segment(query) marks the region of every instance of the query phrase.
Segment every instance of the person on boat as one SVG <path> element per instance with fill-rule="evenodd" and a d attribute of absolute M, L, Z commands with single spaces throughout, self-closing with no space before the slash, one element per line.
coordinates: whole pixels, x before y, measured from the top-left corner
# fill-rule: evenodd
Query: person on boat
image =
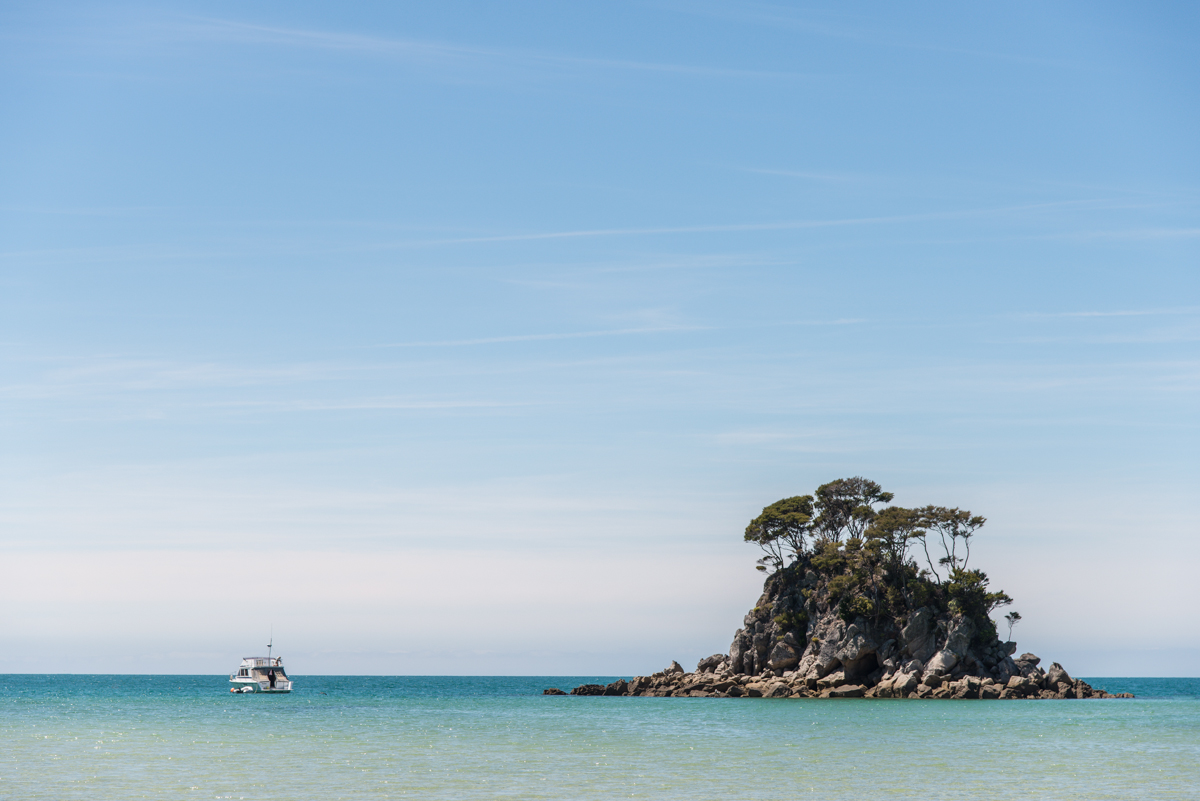
<path fill-rule="evenodd" d="M 273 669 L 268 672 L 269 685 L 271 689 L 274 689 L 276 684 L 276 675 Z"/>

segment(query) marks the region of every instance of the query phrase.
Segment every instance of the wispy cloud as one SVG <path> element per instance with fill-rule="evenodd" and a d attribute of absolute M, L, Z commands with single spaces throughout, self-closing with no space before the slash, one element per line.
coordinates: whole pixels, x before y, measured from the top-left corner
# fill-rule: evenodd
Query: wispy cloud
<path fill-rule="evenodd" d="M 421 400 L 393 397 L 340 400 L 273 400 L 251 401 L 223 401 L 204 404 L 211 407 L 282 411 L 344 411 L 399 410 L 426 411 L 484 409 L 530 406 L 532 402 L 508 402 L 484 400 L 447 400 L 443 399 Z"/>
<path fill-rule="evenodd" d="M 820 14 L 810 9 L 799 12 L 794 8 L 762 3 L 690 3 L 676 7 L 677 11 L 768 26 L 776 30 L 787 29 L 818 36 L 856 42 L 867 45 L 960 55 L 976 58 L 1026 64 L 1077 68 L 1079 65 L 1060 59 L 1024 54 L 958 46 L 917 40 L 879 26 L 877 18 L 863 15 L 851 16 L 844 13 L 830 13 Z"/>
<path fill-rule="evenodd" d="M 762 328 L 804 326 L 837 326 L 858 324 L 866 321 L 862 318 L 838 318 L 827 320 L 793 320 L 721 326 L 683 325 L 587 331 L 501 336 L 466 339 L 421 341 L 390 343 L 374 346 L 382 348 L 453 347 L 513 343 L 660 334 L 739 330 Z"/>
<path fill-rule="evenodd" d="M 576 68 L 746 79 L 808 79 L 819 77 L 811 74 L 634 60 L 570 56 L 543 51 L 475 46 L 444 42 L 285 27 L 213 18 L 193 18 L 163 26 L 174 33 L 194 38 L 261 46 L 278 46 L 332 51 L 402 60 L 428 67 L 481 66 L 500 63 L 529 68 Z"/>
<path fill-rule="evenodd" d="M 0 205 L 0 213 L 59 216 L 122 216 L 150 212 L 163 211 L 166 207 L 160 206 L 108 206 L 86 207 L 59 207 L 24 205 Z"/>
<path fill-rule="evenodd" d="M 1101 205 L 1107 201 L 1092 199 L 1020 204 L 1005 206 L 910 214 L 824 219 L 790 220 L 762 222 L 679 226 L 601 228 L 419 240 L 395 243 L 380 247 L 405 247 L 456 244 L 488 243 L 606 237 L 775 231 L 813 229 L 935 221 L 996 216 L 1050 209 Z"/>
<path fill-rule="evenodd" d="M 1121 334 L 1097 335 L 1019 337 L 993 340 L 997 343 L 1007 343 L 1041 345 L 1054 344 L 1105 345 L 1155 345 L 1192 342 L 1200 341 L 1200 330 L 1168 330 Z"/>
<path fill-rule="evenodd" d="M 590 331 L 515 335 L 451 340 L 440 340 L 388 343 L 376 346 L 385 348 L 455 347 L 524 342 L 563 340 L 650 334 L 673 333 L 692 331 L 710 330 L 702 326 L 669 326 L 668 327 L 634 328 Z"/>
<path fill-rule="evenodd" d="M 1160 227 L 1158 228 L 1145 228 L 1106 230 L 1096 230 L 1069 232 L 1047 236 L 1042 238 L 1048 238 L 1082 240 L 1133 240 L 1137 241 L 1148 240 L 1192 239 L 1200 237 L 1200 227 L 1180 227 L 1176 228 Z"/>
<path fill-rule="evenodd" d="M 1020 315 L 1026 318 L 1109 318 L 1163 316 L 1194 315 L 1200 313 L 1200 306 L 1130 310 L 1099 310 L 1048 312 L 1032 312 Z"/>
<path fill-rule="evenodd" d="M 72 360 L 64 366 L 56 366 L 31 380 L 0 385 L 0 399 L 46 399 L 87 394 L 94 397 L 107 394 L 138 393 L 171 390 L 193 390 L 285 385 L 335 380 L 371 369 L 365 366 L 323 363 L 303 363 L 283 365 L 252 366 L 197 362 L 174 362 L 105 357 Z"/>
<path fill-rule="evenodd" d="M 743 168 L 744 171 L 757 174 L 781 176 L 830 183 L 841 183 L 860 182 L 868 179 L 867 176 L 845 173 L 835 173 L 756 168 Z"/>

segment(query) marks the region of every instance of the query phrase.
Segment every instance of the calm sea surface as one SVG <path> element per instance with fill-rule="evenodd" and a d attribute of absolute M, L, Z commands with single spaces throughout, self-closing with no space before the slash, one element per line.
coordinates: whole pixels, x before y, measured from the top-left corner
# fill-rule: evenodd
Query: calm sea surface
<path fill-rule="evenodd" d="M 0 676 L 0 799 L 218 798 L 223 799 L 547 798 L 762 799 L 1135 799 L 1200 798 L 1200 679 L 1087 679 L 1095 686 L 1138 694 L 1134 701 L 919 701 L 607 698 L 542 697 L 541 689 L 612 680 L 595 677 L 298 677 L 291 695 L 232 695 L 225 676 L 9 676 Z"/>

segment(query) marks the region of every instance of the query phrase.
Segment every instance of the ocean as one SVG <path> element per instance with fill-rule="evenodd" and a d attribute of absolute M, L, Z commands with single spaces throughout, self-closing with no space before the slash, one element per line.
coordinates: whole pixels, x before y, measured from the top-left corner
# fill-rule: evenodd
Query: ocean
<path fill-rule="evenodd" d="M 230 695 L 226 676 L 0 675 L 0 798 L 9 799 L 428 799 L 797 799 L 1200 799 L 1200 679 L 1085 678 L 1095 687 L 1138 695 L 1133 700 L 980 701 L 592 698 L 541 696 L 541 689 L 611 681 L 613 677 L 294 677 L 297 689 L 290 695 Z"/>

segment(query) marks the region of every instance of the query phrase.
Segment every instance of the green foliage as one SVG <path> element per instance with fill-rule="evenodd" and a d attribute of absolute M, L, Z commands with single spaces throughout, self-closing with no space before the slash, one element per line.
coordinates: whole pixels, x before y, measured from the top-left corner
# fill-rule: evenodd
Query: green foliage
<path fill-rule="evenodd" d="M 857 583 L 853 575 L 845 574 L 833 576 L 828 583 L 828 593 L 831 601 L 837 602 L 856 588 Z"/>
<path fill-rule="evenodd" d="M 885 597 L 886 603 L 889 610 L 892 614 L 898 616 L 902 614 L 906 611 L 906 605 L 904 593 L 899 587 L 893 586 L 889 586 L 886 590 Z"/>
<path fill-rule="evenodd" d="M 1012 630 L 1014 625 L 1022 619 L 1020 613 L 1014 610 L 1006 614 L 1004 618 L 1008 625 L 1008 639 L 1011 640 L 1012 636 Z"/>
<path fill-rule="evenodd" d="M 857 616 L 861 616 L 870 618 L 875 616 L 877 612 L 875 604 L 868 598 L 864 596 L 859 595 L 844 599 L 844 604 L 839 604 L 839 612 L 843 618 L 849 620 Z"/>
<path fill-rule="evenodd" d="M 980 621 L 976 621 L 976 629 L 971 641 L 972 647 L 982 648 L 994 642 L 997 638 L 997 630 L 994 621 L 989 617 L 985 617 Z"/>
<path fill-rule="evenodd" d="M 958 568 L 953 570 L 945 587 L 950 603 L 950 610 L 974 620 L 977 631 L 990 632 L 991 639 L 996 636 L 995 624 L 989 616 L 996 608 L 1012 603 L 1012 598 L 1002 591 L 988 592 L 988 578 L 984 572 L 979 570 L 966 570 Z"/>
<path fill-rule="evenodd" d="M 827 541 L 820 544 L 811 559 L 811 563 L 818 572 L 827 575 L 836 575 L 842 571 L 846 563 L 845 555 L 839 543 Z"/>
<path fill-rule="evenodd" d="M 785 602 L 776 602 L 774 620 L 781 631 L 807 632 L 808 614 L 831 604 L 847 621 L 859 616 L 874 620 L 887 616 L 898 618 L 919 607 L 930 606 L 972 619 L 981 642 L 991 642 L 997 632 L 989 614 L 1013 601 L 1006 593 L 989 591 L 987 575 L 968 566 L 972 538 L 987 520 L 958 508 L 927 506 L 914 509 L 892 506 L 876 511 L 876 505 L 891 501 L 893 496 L 874 482 L 858 477 L 823 484 L 814 495 L 788 497 L 767 507 L 747 527 L 744 540 L 761 545 L 766 554 L 758 569 L 774 569 L 778 580 L 793 586 Z M 822 592 L 797 586 L 808 569 L 820 575 Z M 921 568 L 908 552 L 913 543 L 920 543 L 929 569 Z M 943 555 L 933 560 L 929 548 L 931 540 Z M 1005 618 L 1011 626 L 1021 618 L 1016 612 Z M 788 555 L 796 558 L 790 565 L 783 565 Z"/>
<path fill-rule="evenodd" d="M 976 531 L 987 522 L 983 516 L 973 516 L 969 511 L 930 505 L 915 511 L 918 517 L 917 526 L 931 572 L 941 581 L 939 574 L 928 551 L 928 539 L 930 534 L 937 534 L 944 555 L 937 560 L 938 564 L 946 568 L 950 574 L 959 569 L 966 569 L 969 561 L 971 539 Z"/>
<path fill-rule="evenodd" d="M 808 623 L 808 617 L 806 611 L 802 610 L 788 611 L 774 617 L 774 621 L 782 633 L 779 638 L 785 635 L 788 631 L 794 632 L 798 637 L 802 639 L 807 631 Z"/>
<path fill-rule="evenodd" d="M 909 543 L 923 537 L 925 532 L 921 527 L 921 516 L 916 510 L 899 507 L 887 507 L 877 514 L 863 535 L 880 550 L 889 565 L 896 566 L 904 563 Z"/>
<path fill-rule="evenodd" d="M 767 554 L 759 560 L 758 569 L 765 571 L 770 567 L 776 570 L 783 568 L 787 554 L 797 557 L 805 551 L 804 540 L 808 533 L 813 514 L 813 497 L 806 495 L 782 499 L 764 508 L 761 514 L 750 522 L 744 533 L 744 541 L 759 544 Z"/>
<path fill-rule="evenodd" d="M 843 536 L 860 537 L 875 516 L 874 505 L 889 502 L 894 498 L 892 493 L 884 492 L 879 484 L 861 477 L 845 479 L 839 479 L 820 486 L 816 492 L 815 510 L 817 514 L 813 524 L 819 539 L 828 542 L 839 542 Z"/>

